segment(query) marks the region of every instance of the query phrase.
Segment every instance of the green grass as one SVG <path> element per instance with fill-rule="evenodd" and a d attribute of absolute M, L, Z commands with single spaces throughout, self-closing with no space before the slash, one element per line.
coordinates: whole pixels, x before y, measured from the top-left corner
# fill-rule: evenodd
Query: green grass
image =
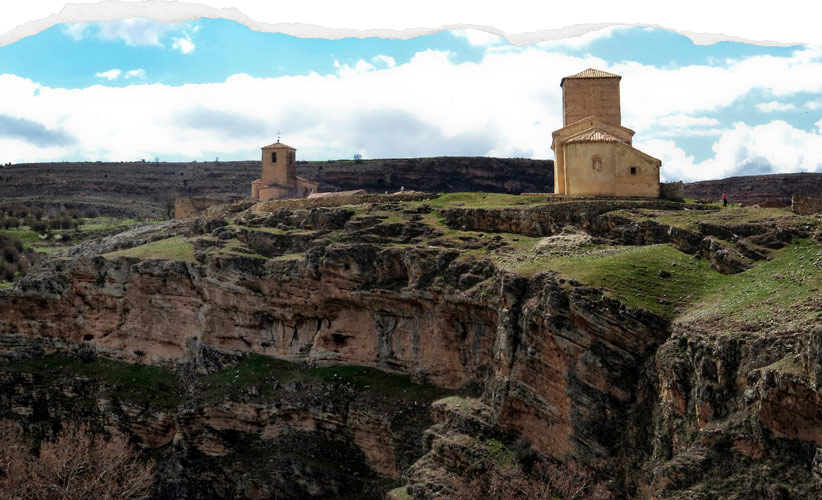
<path fill-rule="evenodd" d="M 419 202 L 410 202 L 409 204 L 419 205 L 426 204 L 434 208 L 453 208 L 457 207 L 468 208 L 496 208 L 517 207 L 536 204 L 547 203 L 547 196 L 526 196 L 502 194 L 498 193 L 465 192 L 461 193 L 444 193 L 435 199 Z"/>
<path fill-rule="evenodd" d="M 800 375 L 808 375 L 797 355 L 789 354 L 778 361 L 764 368 L 764 370 L 772 370 L 787 373 L 792 373 Z"/>
<path fill-rule="evenodd" d="M 412 498 L 407 492 L 407 486 L 402 486 L 391 490 L 388 494 L 389 498 L 393 500 L 412 500 Z"/>
<path fill-rule="evenodd" d="M 481 440 L 493 461 L 499 466 L 507 466 L 516 463 L 516 458 L 513 452 L 502 442 L 494 439 L 487 439 L 482 441 Z"/>
<path fill-rule="evenodd" d="M 197 383 L 210 397 L 219 399 L 241 387 L 257 386 L 264 395 L 273 380 L 281 383 L 295 381 L 315 381 L 329 383 L 345 383 L 358 389 L 369 391 L 400 399 L 419 400 L 433 400 L 447 392 L 433 386 L 417 384 L 411 381 L 409 376 L 384 372 L 373 368 L 349 365 L 342 365 L 319 367 L 307 367 L 301 364 L 256 354 L 248 356 L 235 367 L 225 369 L 201 378 Z"/>
<path fill-rule="evenodd" d="M 232 238 L 225 241 L 225 244 L 221 247 L 212 247 L 213 254 L 221 256 L 236 255 L 255 258 L 263 260 L 267 260 L 267 257 L 256 252 L 252 251 L 236 238 Z"/>
<path fill-rule="evenodd" d="M 274 261 L 286 261 L 299 260 L 305 257 L 305 252 L 297 253 L 286 254 L 268 259 Z"/>
<path fill-rule="evenodd" d="M 83 218 L 77 229 L 54 229 L 49 231 L 52 236 L 51 240 L 42 238 L 40 234 L 32 230 L 27 225 L 14 229 L 0 230 L 0 234 L 4 234 L 17 238 L 24 244 L 25 248 L 32 248 L 39 252 L 47 254 L 66 249 L 72 244 L 77 243 L 83 239 L 94 237 L 99 233 L 117 229 L 124 229 L 142 223 L 133 219 L 119 219 L 107 217 L 98 217 L 94 218 Z M 61 235 L 66 239 L 57 242 L 53 237 Z"/>
<path fill-rule="evenodd" d="M 175 236 L 136 247 L 104 254 L 104 256 L 109 258 L 123 256 L 144 259 L 163 259 L 196 262 L 194 255 L 194 249 L 190 242 L 182 236 Z"/>
<path fill-rule="evenodd" d="M 0 235 L 7 235 L 16 238 L 25 244 L 38 243 L 42 241 L 39 234 L 31 230 L 27 229 L 5 229 L 0 231 Z"/>
<path fill-rule="evenodd" d="M 803 308 L 802 304 L 820 295 L 822 288 L 822 271 L 818 265 L 822 260 L 819 255 L 822 251 L 822 247 L 811 240 L 798 240 L 782 249 L 772 252 L 771 260 L 758 263 L 754 268 L 739 274 L 727 276 L 722 280 L 722 287 L 705 296 L 688 315 L 693 318 L 733 316 L 737 320 L 758 322 L 767 321 L 781 323 L 784 328 L 789 328 L 793 321 L 812 321 L 819 314 L 813 307 Z"/>
<path fill-rule="evenodd" d="M 82 219 L 79 229 L 83 231 L 105 231 L 117 228 L 122 228 L 124 229 L 130 226 L 140 224 L 141 222 L 134 219 L 121 219 L 106 217 L 96 217 L 94 218 L 90 218 Z"/>
<path fill-rule="evenodd" d="M 614 212 L 634 220 L 640 220 L 651 218 L 660 223 L 697 231 L 700 222 L 722 225 L 734 225 L 764 220 L 787 221 L 798 223 L 811 221 L 812 218 L 800 216 L 784 208 L 741 207 L 737 205 L 730 205 L 724 209 L 720 203 L 715 205 L 716 210 L 694 210 L 666 211 L 647 209 L 621 210 Z"/>
<path fill-rule="evenodd" d="M 708 260 L 681 253 L 672 247 L 664 244 L 636 247 L 608 247 L 578 255 L 547 259 L 541 263 L 544 270 L 557 270 L 563 277 L 601 288 L 630 307 L 643 308 L 669 319 L 679 316 L 683 319 L 730 318 L 739 321 L 778 321 L 788 327 L 791 321 L 811 322 L 817 313 L 813 307 L 798 307 L 819 294 L 822 289 L 822 271 L 818 265 L 822 248 L 811 240 L 798 240 L 782 249 L 772 252 L 770 260 L 757 263 L 752 269 L 733 275 L 723 275 L 712 269 Z M 672 276 L 665 278 L 659 276 L 660 271 L 669 272 Z"/>
<path fill-rule="evenodd" d="M 46 382 L 72 376 L 86 376 L 112 386 L 113 390 L 109 394 L 124 400 L 168 407 L 176 406 L 183 401 L 182 392 L 176 381 L 174 371 L 154 366 L 128 363 L 98 358 L 90 362 L 85 362 L 62 355 L 50 355 L 29 360 L 17 361 L 0 366 L 0 371 L 46 375 Z"/>
<path fill-rule="evenodd" d="M 665 244 L 637 247 L 612 247 L 600 256 L 590 255 L 562 257 L 552 261 L 552 268 L 558 270 L 562 276 L 575 279 L 583 283 L 601 288 L 630 307 L 646 309 L 668 319 L 672 319 L 677 312 L 712 292 L 723 283 L 726 277 L 711 268 L 708 259 L 696 259 Z M 667 278 L 659 277 L 660 271 L 667 271 L 672 275 Z"/>

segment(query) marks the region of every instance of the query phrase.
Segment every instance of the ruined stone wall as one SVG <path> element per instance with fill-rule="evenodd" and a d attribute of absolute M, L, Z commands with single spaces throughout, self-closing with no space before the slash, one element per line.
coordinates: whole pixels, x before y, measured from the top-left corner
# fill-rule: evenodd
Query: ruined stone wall
<path fill-rule="evenodd" d="M 792 199 L 791 210 L 796 213 L 802 215 L 807 215 L 822 214 L 822 199 L 814 198 L 809 197 L 797 194 L 793 194 Z"/>
<path fill-rule="evenodd" d="M 680 199 L 684 198 L 684 184 L 681 180 L 677 182 L 660 183 L 660 197 L 666 199 Z"/>
<path fill-rule="evenodd" d="M 435 198 L 439 195 L 431 193 L 409 192 L 402 192 L 388 195 L 378 194 L 354 195 L 346 195 L 330 197 L 306 199 L 272 200 L 268 202 L 255 205 L 252 210 L 256 213 L 265 213 L 272 210 L 281 209 L 299 209 L 350 205 L 355 204 L 370 203 L 412 201 L 421 201 Z"/>
<path fill-rule="evenodd" d="M 212 206 L 229 203 L 231 200 L 219 199 L 198 198 L 184 197 L 179 197 L 175 199 L 174 210 L 174 218 L 178 219 L 198 216 L 204 210 Z"/>

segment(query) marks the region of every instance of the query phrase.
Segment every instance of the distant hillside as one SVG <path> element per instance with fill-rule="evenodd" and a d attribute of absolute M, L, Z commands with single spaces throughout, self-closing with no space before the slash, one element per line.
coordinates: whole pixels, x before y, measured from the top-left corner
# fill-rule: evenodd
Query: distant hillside
<path fill-rule="evenodd" d="M 715 200 L 720 200 L 723 192 L 727 194 L 729 201 L 746 205 L 751 205 L 770 200 L 778 200 L 790 206 L 792 194 L 799 194 L 822 199 L 822 173 L 800 173 L 796 174 L 780 174 L 734 177 L 718 180 L 704 181 L 685 184 L 685 195 L 689 198 Z"/>
<path fill-rule="evenodd" d="M 103 214 L 117 216 L 159 216 L 166 199 L 171 195 L 233 199 L 240 199 L 249 195 L 251 182 L 260 174 L 260 161 L 170 163 L 162 162 L 94 162 L 22 164 L 0 167 L 0 202 L 23 202 L 50 208 L 95 208 Z M 363 160 L 343 160 L 320 162 L 298 162 L 297 175 L 319 182 L 321 191 L 364 189 L 371 193 L 393 192 L 401 189 L 434 192 L 479 191 L 518 194 L 525 192 L 551 192 L 553 188 L 553 161 L 479 157 L 437 157 L 427 158 Z M 779 200 L 789 205 L 793 193 L 822 198 L 822 174 L 806 173 L 739 177 L 685 184 L 685 193 L 688 198 L 719 200 L 724 190 L 731 201 L 748 205 L 767 200 Z"/>
<path fill-rule="evenodd" d="M 92 207 L 107 215 L 150 216 L 159 214 L 165 199 L 172 193 L 187 196 L 239 199 L 250 195 L 250 184 L 260 173 L 260 161 L 237 161 L 233 162 L 188 162 L 184 163 L 148 162 L 79 162 L 22 164 L 0 167 L 0 199 L 4 202 L 25 202 L 47 207 L 85 208 Z M 507 192 L 514 194 L 525 192 L 551 192 L 553 183 L 553 162 L 548 160 L 512 159 L 476 157 L 439 157 L 433 158 L 363 160 L 359 163 L 349 160 L 318 162 L 298 162 L 297 175 L 320 182 L 320 191 L 364 189 L 370 192 L 396 191 L 402 189 L 444 192 L 468 191 Z"/>

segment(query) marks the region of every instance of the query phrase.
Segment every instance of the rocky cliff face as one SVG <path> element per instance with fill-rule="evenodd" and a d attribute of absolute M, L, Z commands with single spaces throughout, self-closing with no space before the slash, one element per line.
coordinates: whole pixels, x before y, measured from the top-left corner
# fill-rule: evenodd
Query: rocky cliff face
<path fill-rule="evenodd" d="M 722 192 L 726 193 L 730 202 L 751 205 L 769 201 L 779 201 L 787 206 L 791 205 L 791 198 L 793 194 L 800 194 L 811 197 L 818 198 L 822 197 L 822 173 L 799 173 L 795 174 L 780 174 L 734 177 L 725 179 L 696 182 L 685 184 L 685 197 L 716 201 L 721 200 Z"/>
<path fill-rule="evenodd" d="M 788 215 L 758 230 L 722 221 L 719 212 L 656 201 L 559 202 L 511 197 L 482 208 L 388 197 L 368 205 L 304 209 L 281 203 L 236 213 L 212 211 L 209 219 L 181 221 L 86 244 L 52 260 L 0 296 L 1 411 L 25 419 L 34 430 L 64 418 L 91 420 L 112 432 L 125 432 L 157 454 L 166 478 L 156 485 L 156 498 L 235 498 L 378 496 L 392 484 L 405 483 L 415 498 L 430 498 L 450 490 L 458 475 L 488 451 L 488 438 L 512 447 L 515 440 L 557 460 L 578 460 L 595 469 L 620 497 L 668 497 L 699 490 L 723 460 L 749 458 L 780 471 L 756 485 L 764 492 L 788 476 L 805 482 L 795 492 L 811 494 L 813 450 L 822 445 L 815 425 L 821 406 L 817 384 L 820 346 L 809 335 L 819 303 L 777 342 L 766 337 L 750 343 L 704 331 L 704 320 L 672 323 L 667 302 L 658 309 L 640 308 L 642 289 L 622 300 L 585 272 L 574 278 L 574 257 L 556 236 L 585 233 L 591 265 L 617 262 L 639 245 L 673 246 L 707 262 L 699 269 L 718 284 L 757 264 L 740 249 L 755 249 L 765 260 L 772 251 L 750 240 L 784 246 L 795 239 L 819 237 L 818 224 Z M 111 379 L 106 360 L 134 363 L 162 372 Z M 803 355 L 788 372 L 775 365 L 787 352 Z M 695 214 L 713 225 L 692 227 L 676 221 Z M 739 475 L 727 474 L 729 487 L 741 492 Z M 45 373 L 55 367 L 67 377 L 49 381 Z M 530 259 L 539 259 L 538 272 L 524 270 Z M 42 357 L 51 352 L 74 352 L 69 358 Z M 465 396 L 433 405 L 433 400 L 451 394 Z M 683 309 L 696 300 L 693 292 L 679 303 Z M 152 380 L 149 389 L 134 380 Z"/>
<path fill-rule="evenodd" d="M 70 162 L 25 164 L 5 166 L 0 173 L 0 198 L 6 202 L 25 203 L 51 208 L 91 208 L 107 215 L 137 217 L 165 217 L 165 204 L 175 196 L 238 200 L 250 196 L 250 183 L 260 176 L 260 158 L 254 161 L 192 162 Z M 364 189 L 372 193 L 395 192 L 401 189 L 434 192 L 480 191 L 518 194 L 524 192 L 551 192 L 553 187 L 553 161 L 515 158 L 463 157 L 436 157 L 430 158 L 319 161 L 300 161 L 297 165 L 297 175 L 319 183 L 320 191 L 340 191 Z"/>

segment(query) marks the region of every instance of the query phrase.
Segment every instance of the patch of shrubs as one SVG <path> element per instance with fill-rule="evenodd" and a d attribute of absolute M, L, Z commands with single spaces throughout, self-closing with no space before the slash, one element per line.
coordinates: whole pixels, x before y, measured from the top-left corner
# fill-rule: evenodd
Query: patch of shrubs
<path fill-rule="evenodd" d="M 51 216 L 46 219 L 40 219 L 30 216 L 26 217 L 20 225 L 26 225 L 33 231 L 43 234 L 50 230 L 69 229 L 76 229 L 80 223 L 80 218 L 73 218 L 68 215 L 58 215 L 56 216 Z"/>
<path fill-rule="evenodd" d="M 29 207 L 17 204 L 0 204 L 0 216 L 11 217 L 21 219 L 29 217 L 40 219 L 46 216 L 46 212 L 42 208 L 36 207 Z"/>
<path fill-rule="evenodd" d="M 541 460 L 536 460 L 529 468 L 513 464 L 501 465 L 491 462 L 480 464 L 466 474 L 459 485 L 455 494 L 449 497 L 453 500 L 538 500 L 570 499 L 587 500 L 612 500 L 613 496 L 602 483 L 598 482 L 593 471 L 577 462 L 572 462 L 564 465 Z"/>
<path fill-rule="evenodd" d="M 19 239 L 6 235 L 0 235 L 0 281 L 13 281 L 18 275 L 23 276 L 33 262 L 37 259 L 37 254 L 31 249 L 25 249 L 22 243 Z"/>
<path fill-rule="evenodd" d="M 11 229 L 18 228 L 21 224 L 21 220 L 14 216 L 0 216 L 0 229 Z"/>

